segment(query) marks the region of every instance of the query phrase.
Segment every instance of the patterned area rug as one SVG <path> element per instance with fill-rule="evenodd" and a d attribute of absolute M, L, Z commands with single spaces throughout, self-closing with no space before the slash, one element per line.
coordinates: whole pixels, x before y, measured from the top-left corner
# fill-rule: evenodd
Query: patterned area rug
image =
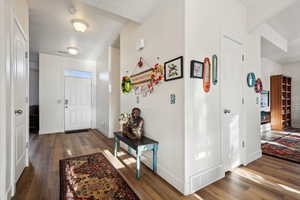
<path fill-rule="evenodd" d="M 274 136 L 274 135 L 268 138 L 262 135 L 262 139 L 270 139 L 268 140 L 263 141 L 262 148 L 263 153 L 269 155 L 273 156 L 287 160 L 293 161 L 299 163 L 300 163 L 300 133 L 290 133 L 280 136 L 282 137 L 278 137 L 278 135 Z"/>
<path fill-rule="evenodd" d="M 140 200 L 113 166 L 106 158 L 102 153 L 95 154 L 89 155 L 66 159 L 60 161 L 60 173 L 61 179 L 60 192 L 61 200 Z"/>

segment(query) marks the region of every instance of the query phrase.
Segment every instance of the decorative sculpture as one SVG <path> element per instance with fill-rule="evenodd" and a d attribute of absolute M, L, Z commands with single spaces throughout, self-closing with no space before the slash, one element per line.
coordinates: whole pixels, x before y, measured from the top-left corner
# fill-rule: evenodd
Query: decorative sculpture
<path fill-rule="evenodd" d="M 140 116 L 141 114 L 141 110 L 138 108 L 133 108 L 132 111 L 131 116 L 128 121 L 124 126 L 123 131 L 124 135 L 125 135 L 131 139 L 141 139 L 144 134 L 144 119 Z"/>

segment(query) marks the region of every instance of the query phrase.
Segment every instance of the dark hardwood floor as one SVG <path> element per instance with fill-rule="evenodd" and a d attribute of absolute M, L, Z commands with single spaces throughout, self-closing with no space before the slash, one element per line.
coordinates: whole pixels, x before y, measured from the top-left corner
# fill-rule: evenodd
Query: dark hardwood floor
<path fill-rule="evenodd" d="M 108 139 L 102 135 L 92 131 L 83 133 L 43 135 L 43 136 L 35 135 L 31 137 L 30 162 L 30 167 L 26 169 L 17 184 L 17 191 L 14 200 L 59 200 L 59 160 L 64 158 L 81 155 L 84 155 L 102 151 L 110 157 L 111 162 L 118 162 L 123 166 L 119 170 L 122 175 L 139 197 L 143 200 L 199 200 L 203 199 L 214 200 L 257 200 L 261 199 L 268 200 L 287 199 L 291 200 L 300 199 L 300 165 L 268 156 L 264 156 L 246 167 L 242 167 L 227 174 L 225 178 L 199 191 L 192 195 L 185 197 L 178 192 L 166 182 L 158 176 L 154 174 L 147 168 L 143 165 L 142 172 L 142 178 L 139 182 L 135 178 L 135 159 L 129 156 L 125 153 L 119 157 L 120 161 L 115 160 L 112 155 L 112 140 Z"/>

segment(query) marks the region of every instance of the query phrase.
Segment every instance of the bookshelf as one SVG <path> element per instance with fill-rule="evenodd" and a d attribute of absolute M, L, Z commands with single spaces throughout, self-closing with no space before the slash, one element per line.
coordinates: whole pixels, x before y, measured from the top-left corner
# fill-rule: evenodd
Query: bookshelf
<path fill-rule="evenodd" d="M 292 83 L 292 79 L 289 77 L 282 75 L 277 75 L 275 76 L 271 76 L 271 121 L 272 129 L 275 130 L 284 130 L 288 128 L 291 128 L 292 119 L 291 112 L 291 105 L 292 103 L 291 99 Z"/>

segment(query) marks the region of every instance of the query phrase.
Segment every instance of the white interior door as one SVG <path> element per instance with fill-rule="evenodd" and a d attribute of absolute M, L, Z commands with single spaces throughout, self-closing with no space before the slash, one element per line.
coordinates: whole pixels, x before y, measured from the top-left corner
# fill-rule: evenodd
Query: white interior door
<path fill-rule="evenodd" d="M 226 37 L 223 37 L 222 42 L 222 66 L 220 70 L 221 72 L 221 89 L 222 111 L 222 118 L 223 158 L 224 168 L 226 172 L 238 166 L 242 163 L 242 139 L 241 128 L 242 94 L 242 81 L 245 81 L 242 75 L 242 45 L 237 42 Z"/>
<path fill-rule="evenodd" d="M 92 100 L 91 95 L 91 89 L 92 83 L 91 79 L 72 77 L 65 77 L 65 131 L 78 130 L 83 129 L 87 129 L 91 128 L 91 104 Z"/>
<path fill-rule="evenodd" d="M 26 43 L 24 38 L 21 32 L 15 23 L 14 34 L 13 48 L 14 54 L 14 58 L 13 65 L 14 63 L 13 77 L 13 81 L 14 89 L 13 93 L 14 97 L 14 121 L 15 143 L 15 162 L 16 166 L 15 173 L 15 182 L 19 179 L 23 171 L 26 166 L 26 152 L 27 134 L 26 127 L 27 129 L 26 120 L 26 115 L 27 97 L 26 99 L 27 94 L 26 90 L 27 86 L 27 67 L 25 54 L 26 52 Z"/>

